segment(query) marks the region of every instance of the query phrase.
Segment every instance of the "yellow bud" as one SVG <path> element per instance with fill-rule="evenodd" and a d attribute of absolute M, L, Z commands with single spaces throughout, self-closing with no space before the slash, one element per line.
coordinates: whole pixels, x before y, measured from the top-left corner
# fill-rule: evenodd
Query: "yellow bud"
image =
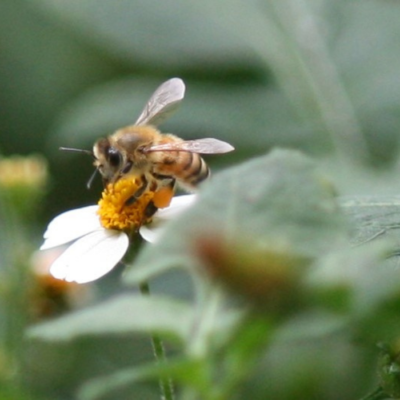
<path fill-rule="evenodd" d="M 34 188 L 43 187 L 48 179 L 47 163 L 43 157 L 36 155 L 30 156 L 14 156 L 0 159 L 0 186 L 4 188 L 27 187 Z"/>
<path fill-rule="evenodd" d="M 36 209 L 45 192 L 44 189 L 48 179 L 47 163 L 43 157 L 36 155 L 30 156 L 14 156 L 0 159 L 0 198 L 4 202 L 3 206 L 8 208 L 13 211 L 22 218 L 31 217 L 35 215 Z"/>

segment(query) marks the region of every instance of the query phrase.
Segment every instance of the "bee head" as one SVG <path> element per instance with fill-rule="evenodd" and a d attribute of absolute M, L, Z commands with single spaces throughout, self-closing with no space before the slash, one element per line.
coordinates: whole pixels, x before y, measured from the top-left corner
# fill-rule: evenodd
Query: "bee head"
<path fill-rule="evenodd" d="M 111 182 L 115 182 L 122 176 L 126 174 L 131 170 L 133 164 L 129 159 L 128 161 L 126 153 L 116 142 L 115 144 L 108 138 L 102 138 L 96 142 L 93 148 L 93 152 L 95 159 L 94 164 L 96 168 L 100 173 L 106 183 Z"/>

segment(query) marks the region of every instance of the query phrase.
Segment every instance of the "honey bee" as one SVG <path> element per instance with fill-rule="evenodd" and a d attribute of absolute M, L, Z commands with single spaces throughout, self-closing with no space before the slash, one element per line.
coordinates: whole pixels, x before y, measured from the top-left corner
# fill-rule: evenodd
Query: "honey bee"
<path fill-rule="evenodd" d="M 156 127 L 173 113 L 184 98 L 185 86 L 182 80 L 178 78 L 173 78 L 160 85 L 148 101 L 135 124 L 119 129 L 109 137 L 100 139 L 94 144 L 93 153 L 95 159 L 94 164 L 102 176 L 105 184 L 114 183 L 120 178 L 132 175 L 141 177 L 143 183 L 129 201 L 132 202 L 140 197 L 148 188 L 157 191 L 165 187 L 174 188 L 176 183 L 180 186 L 189 191 L 194 189 L 210 175 L 209 167 L 199 154 L 212 154 L 225 153 L 235 149 L 229 144 L 213 138 L 209 138 L 194 140 L 184 140 L 174 135 L 161 133 Z"/>

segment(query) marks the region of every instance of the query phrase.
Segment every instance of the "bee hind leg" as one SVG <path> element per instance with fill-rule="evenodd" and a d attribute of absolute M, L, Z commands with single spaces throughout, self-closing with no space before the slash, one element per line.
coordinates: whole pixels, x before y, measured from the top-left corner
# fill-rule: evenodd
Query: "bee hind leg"
<path fill-rule="evenodd" d="M 157 208 L 164 208 L 169 206 L 173 197 L 175 193 L 175 179 L 173 179 L 165 186 L 164 186 L 157 190 L 154 196 L 153 201 L 154 203 Z"/>
<path fill-rule="evenodd" d="M 158 209 L 155 205 L 153 201 L 150 201 L 146 207 L 144 211 L 144 214 L 146 218 L 147 219 L 151 218 L 158 210 Z"/>
<path fill-rule="evenodd" d="M 159 208 L 163 208 L 168 207 L 170 203 L 174 194 L 175 184 L 175 179 L 172 179 L 168 184 L 168 185 L 163 187 L 156 192 L 154 196 L 154 199 L 149 202 L 145 209 L 144 214 L 147 219 L 151 218 L 158 210 Z"/>

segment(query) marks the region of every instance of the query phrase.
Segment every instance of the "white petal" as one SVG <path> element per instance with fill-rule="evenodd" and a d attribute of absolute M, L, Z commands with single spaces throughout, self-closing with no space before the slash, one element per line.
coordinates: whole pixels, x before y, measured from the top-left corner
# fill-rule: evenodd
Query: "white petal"
<path fill-rule="evenodd" d="M 170 205 L 166 208 L 158 210 L 154 217 L 154 218 L 159 219 L 170 219 L 174 218 L 185 210 L 194 203 L 197 198 L 197 194 L 191 194 L 189 195 L 185 195 L 173 197 Z"/>
<path fill-rule="evenodd" d="M 54 262 L 50 268 L 50 273 L 56 278 L 65 280 L 69 282 L 86 283 L 97 279 L 104 275 L 112 269 L 121 260 L 129 246 L 129 241 L 128 236 L 124 233 L 119 231 L 102 229 L 89 234 L 79 239 L 75 242 Z"/>
<path fill-rule="evenodd" d="M 72 210 L 61 214 L 53 219 L 50 223 L 44 235 L 45 241 L 40 249 L 43 250 L 58 246 L 72 241 L 89 233 L 101 228 L 100 220 L 97 214 L 98 206 L 95 205 Z"/>
<path fill-rule="evenodd" d="M 154 243 L 159 239 L 161 235 L 164 231 L 163 223 L 158 224 L 157 222 L 152 222 L 151 224 L 145 225 L 140 228 L 139 232 L 143 239 L 147 241 L 147 242 Z"/>
<path fill-rule="evenodd" d="M 158 210 L 156 214 L 154 215 L 153 220 L 150 224 L 142 226 L 139 231 L 141 236 L 147 241 L 151 243 L 157 242 L 165 229 L 165 222 L 176 217 L 184 211 L 191 205 L 196 201 L 197 195 L 186 195 L 175 197 L 172 200 L 170 206 L 164 209 Z"/>

